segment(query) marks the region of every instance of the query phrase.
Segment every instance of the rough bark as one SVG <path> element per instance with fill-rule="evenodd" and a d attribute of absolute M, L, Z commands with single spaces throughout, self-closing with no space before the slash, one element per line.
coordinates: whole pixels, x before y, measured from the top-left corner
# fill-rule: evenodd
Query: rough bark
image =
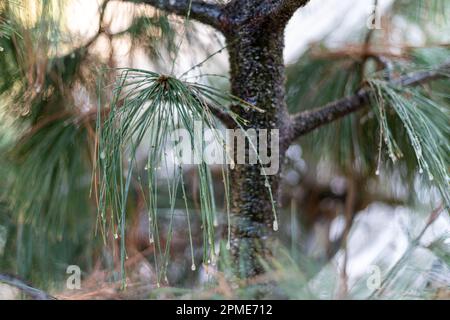
<path fill-rule="evenodd" d="M 238 12 L 234 7 L 229 7 L 228 17 L 233 21 L 241 22 L 225 30 L 229 53 L 231 86 L 232 94 L 239 97 L 265 111 L 264 114 L 253 109 L 245 110 L 236 106 L 233 110 L 249 122 L 246 128 L 260 129 L 280 129 L 280 137 L 283 133 L 283 125 L 288 117 L 285 102 L 285 69 L 283 59 L 284 37 L 284 24 L 270 19 L 255 24 L 253 19 L 245 19 L 253 14 L 255 4 L 247 1 L 236 1 L 236 5 L 240 5 Z M 258 258 L 267 258 L 270 254 L 274 217 L 271 198 L 266 182 L 266 178 L 262 175 L 260 165 L 240 164 L 230 171 L 231 185 L 232 240 L 231 245 L 232 255 L 238 268 L 238 274 L 245 279 L 264 272 Z M 275 201 L 278 194 L 280 174 L 267 176 Z M 250 147 L 246 145 L 247 153 Z"/>

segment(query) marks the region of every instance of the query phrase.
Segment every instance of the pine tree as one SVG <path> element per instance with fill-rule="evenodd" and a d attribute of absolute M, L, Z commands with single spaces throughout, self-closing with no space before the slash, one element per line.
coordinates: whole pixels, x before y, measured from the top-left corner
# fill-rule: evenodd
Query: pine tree
<path fill-rule="evenodd" d="M 113 33 L 108 11 L 116 4 L 107 0 L 100 3 L 97 33 L 87 40 L 65 42 L 63 20 L 57 13 L 64 5 L 57 1 L 39 1 L 35 22 L 29 23 L 20 13 L 22 3 L 7 0 L 0 8 L 0 101 L 2 109 L 2 177 L 4 224 L 10 224 L 15 244 L 7 247 L 9 259 L 5 259 L 4 266 L 17 265 L 18 273 L 31 277 L 30 268 L 37 261 L 45 269 L 53 261 L 41 261 L 35 256 L 49 249 L 38 246 L 32 255 L 30 247 L 36 241 L 43 241 L 68 258 L 78 254 L 88 241 L 92 250 L 103 247 L 100 239 L 118 241 L 122 274 L 125 269 L 128 221 L 144 207 L 148 214 L 149 242 L 154 245 L 158 283 L 164 282 L 170 258 L 176 208 L 182 208 L 187 218 L 193 271 L 196 267 L 190 221 L 196 206 L 200 210 L 203 238 L 203 258 L 206 263 L 217 260 L 215 228 L 218 218 L 226 220 L 223 251 L 230 250 L 231 268 L 238 278 L 249 279 L 268 271 L 266 263 L 272 258 L 278 230 L 281 226 L 278 215 L 284 205 L 282 169 L 275 175 L 261 175 L 261 164 L 240 164 L 222 167 L 219 180 L 224 180 L 224 214 L 217 208 L 212 170 L 204 162 L 197 165 L 199 204 L 187 196 L 186 171 L 181 167 L 173 167 L 173 177 L 162 187 L 157 169 L 164 166 L 164 149 L 174 128 L 185 127 L 192 134 L 197 120 L 210 129 L 219 126 L 231 129 L 278 129 L 280 139 L 279 164 L 289 163 L 288 148 L 299 143 L 311 169 L 306 175 L 317 176 L 319 161 L 325 161 L 345 178 L 346 188 L 343 202 L 346 230 L 334 246 L 337 250 L 344 245 L 356 213 L 374 201 L 399 202 L 383 189 L 383 180 L 398 174 L 411 199 L 416 179 L 438 190 L 446 211 L 450 202 L 449 183 L 449 85 L 450 65 L 448 44 L 439 42 L 442 36 L 428 31 L 426 24 L 448 29 L 449 7 L 447 1 L 394 1 L 384 14 L 383 29 L 369 29 L 365 25 L 355 32 L 356 44 L 331 49 L 325 42 L 313 45 L 292 65 L 286 65 L 283 58 L 285 29 L 295 12 L 303 11 L 309 0 L 233 0 L 229 1 L 169 0 L 124 1 L 131 7 L 115 6 L 129 12 L 134 21 L 124 30 Z M 209 26 L 225 40 L 223 47 L 180 76 L 173 72 L 183 39 L 188 39 L 194 47 L 203 45 L 190 21 Z M 132 45 L 141 48 L 168 73 L 137 69 L 132 67 L 116 69 L 119 64 L 114 55 L 114 39 L 128 36 Z M 217 54 L 227 53 L 229 64 L 229 92 L 216 84 L 192 81 L 188 76 Z M 421 26 L 427 41 L 424 47 L 401 46 L 397 51 L 385 35 L 400 15 L 408 24 Z M 161 240 L 160 197 L 167 197 L 169 205 L 164 245 Z M 103 39 L 109 43 L 111 53 L 106 58 L 95 52 L 95 45 Z M 304 209 L 302 220 L 316 221 L 309 201 L 298 205 Z M 137 148 L 147 145 L 144 173 Z M 92 214 L 98 212 L 97 223 L 92 223 Z M 374 18 L 380 9 L 374 0 Z M 79 101 L 80 91 L 85 92 L 85 101 Z M 365 187 L 375 182 L 375 191 Z M 166 62 L 161 52 L 173 59 Z M 35 232 L 34 228 L 45 228 L 45 232 Z M 247 143 L 246 154 L 254 147 Z"/>

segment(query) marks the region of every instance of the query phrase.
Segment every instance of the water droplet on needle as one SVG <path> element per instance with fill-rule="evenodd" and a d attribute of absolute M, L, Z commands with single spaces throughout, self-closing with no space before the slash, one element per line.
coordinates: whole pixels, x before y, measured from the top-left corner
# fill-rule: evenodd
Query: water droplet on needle
<path fill-rule="evenodd" d="M 278 231 L 278 221 L 276 220 L 274 220 L 273 225 L 273 229 L 274 231 Z"/>

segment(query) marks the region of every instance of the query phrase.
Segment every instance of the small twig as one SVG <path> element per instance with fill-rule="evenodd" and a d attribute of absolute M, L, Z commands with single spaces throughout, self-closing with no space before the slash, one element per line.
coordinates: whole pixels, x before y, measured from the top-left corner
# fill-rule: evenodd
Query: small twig
<path fill-rule="evenodd" d="M 236 127 L 236 121 L 226 112 L 217 107 L 208 104 L 208 108 L 215 117 L 219 120 L 220 120 L 223 125 L 228 129 L 232 129 Z"/>
<path fill-rule="evenodd" d="M 33 299 L 38 300 L 56 300 L 56 298 L 52 296 L 41 290 L 32 287 L 25 282 L 18 278 L 14 276 L 6 274 L 0 274 L 0 282 L 2 282 L 6 284 L 17 288 L 29 296 Z"/>

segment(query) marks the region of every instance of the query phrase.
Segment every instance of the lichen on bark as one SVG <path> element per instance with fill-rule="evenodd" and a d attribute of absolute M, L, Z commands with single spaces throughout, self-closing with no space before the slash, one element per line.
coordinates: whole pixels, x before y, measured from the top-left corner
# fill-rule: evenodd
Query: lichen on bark
<path fill-rule="evenodd" d="M 235 107 L 234 111 L 248 121 L 244 129 L 279 129 L 281 138 L 285 130 L 284 126 L 287 115 L 285 101 L 285 70 L 283 58 L 284 38 L 284 26 L 271 19 L 260 22 L 256 25 L 253 19 L 242 19 L 247 14 L 250 18 L 253 13 L 253 7 L 244 5 L 239 14 L 240 18 L 231 16 L 233 21 L 245 21 L 244 24 L 233 27 L 225 32 L 229 52 L 231 88 L 232 94 L 265 111 L 263 112 Z M 265 259 L 270 257 L 273 240 L 273 229 L 274 217 L 271 190 L 274 201 L 277 199 L 280 180 L 280 173 L 268 176 L 261 175 L 261 165 L 242 164 L 236 166 L 230 171 L 231 183 L 231 210 L 232 218 L 231 225 L 232 237 L 231 246 L 232 254 L 239 277 L 248 278 L 264 272 L 259 259 Z M 246 152 L 252 147 L 246 144 Z M 280 156 L 285 152 L 282 148 Z"/>

